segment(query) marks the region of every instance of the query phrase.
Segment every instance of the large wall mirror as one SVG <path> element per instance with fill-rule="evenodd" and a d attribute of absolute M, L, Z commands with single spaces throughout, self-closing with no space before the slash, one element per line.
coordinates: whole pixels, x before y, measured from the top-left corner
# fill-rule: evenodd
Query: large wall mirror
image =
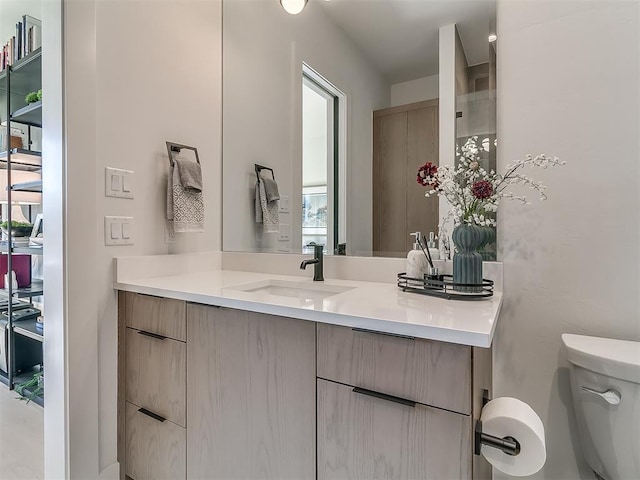
<path fill-rule="evenodd" d="M 416 179 L 418 167 L 429 161 L 437 165 L 440 158 L 440 117 L 442 74 L 439 70 L 439 29 L 456 24 L 455 73 L 449 79 L 456 93 L 453 142 L 460 144 L 476 134 L 488 168 L 495 167 L 495 44 L 488 39 L 495 29 L 495 0 L 309 0 L 300 14 L 288 14 L 277 0 L 223 0 L 223 250 L 228 251 L 307 253 L 306 245 L 322 243 L 327 254 L 366 256 L 404 257 L 412 244 L 409 232 L 437 232 L 441 214 L 437 198 L 427 199 Z"/>

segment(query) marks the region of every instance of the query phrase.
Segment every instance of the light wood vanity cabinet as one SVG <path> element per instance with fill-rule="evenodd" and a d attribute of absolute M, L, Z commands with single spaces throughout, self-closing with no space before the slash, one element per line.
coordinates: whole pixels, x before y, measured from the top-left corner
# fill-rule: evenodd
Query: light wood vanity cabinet
<path fill-rule="evenodd" d="M 471 349 L 467 346 L 396 336 L 326 324 L 317 324 L 318 377 L 350 385 L 377 391 L 429 405 L 467 414 L 471 413 Z"/>
<path fill-rule="evenodd" d="M 450 479 L 471 479 L 470 430 L 470 417 L 417 403 L 412 406 L 360 393 L 351 386 L 318 379 L 318 480 L 353 479 L 371 480 L 378 479 L 409 480 Z"/>
<path fill-rule="evenodd" d="M 315 325 L 309 322 L 243 311 L 188 304 L 188 398 L 187 465 L 189 478 L 198 479 L 315 479 L 316 431 L 315 415 L 316 405 L 315 382 Z"/>
<path fill-rule="evenodd" d="M 472 479 L 472 420 L 471 416 L 472 364 L 472 351 L 471 347 L 372 332 L 325 324 L 317 324 L 318 394 L 318 480 L 346 479 L 356 480 L 391 479 L 395 480 Z"/>
<path fill-rule="evenodd" d="M 122 465 L 121 474 L 136 480 L 151 479 L 186 479 L 186 381 L 187 375 L 186 352 L 186 302 L 144 295 L 120 292 L 119 297 L 119 387 L 118 395 L 119 411 L 119 459 Z"/>
<path fill-rule="evenodd" d="M 238 310 L 219 308 L 123 292 L 119 295 L 119 459 L 127 476 L 136 480 L 167 478 L 217 479 L 307 479 L 332 480 L 489 479 L 492 473 L 485 459 L 473 455 L 473 428 L 482 408 L 482 388 L 491 388 L 491 350 L 396 336 Z M 163 422 L 154 419 L 154 414 L 165 418 Z"/>
<path fill-rule="evenodd" d="M 186 479 L 186 429 L 168 421 L 161 422 L 141 412 L 139 407 L 127 401 L 125 405 L 126 437 L 126 453 L 125 460 L 127 477 L 135 479 Z"/>

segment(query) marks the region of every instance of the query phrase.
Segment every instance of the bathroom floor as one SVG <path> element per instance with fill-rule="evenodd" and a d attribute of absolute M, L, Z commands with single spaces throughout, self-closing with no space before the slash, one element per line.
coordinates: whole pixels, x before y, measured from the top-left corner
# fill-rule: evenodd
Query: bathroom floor
<path fill-rule="evenodd" d="M 0 384 L 0 476 L 3 480 L 44 479 L 44 446 L 43 419 L 44 413 L 43 408 L 31 402 L 27 405 L 25 401 L 18 400 L 15 392 L 9 390 L 4 384 Z"/>

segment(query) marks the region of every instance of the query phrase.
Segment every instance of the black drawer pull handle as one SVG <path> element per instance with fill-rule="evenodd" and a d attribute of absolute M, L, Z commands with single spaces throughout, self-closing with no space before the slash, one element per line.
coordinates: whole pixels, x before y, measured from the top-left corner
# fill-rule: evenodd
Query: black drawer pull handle
<path fill-rule="evenodd" d="M 138 411 L 139 412 L 152 418 L 160 422 L 164 422 L 166 420 L 165 418 L 150 411 L 144 408 L 139 408 Z"/>
<path fill-rule="evenodd" d="M 367 333 L 395 337 L 402 338 L 410 340 L 415 340 L 415 337 L 406 335 L 390 333 L 371 330 L 360 328 L 352 328 L 352 331 L 362 333 Z"/>
<path fill-rule="evenodd" d="M 136 294 L 139 295 L 141 297 L 147 297 L 153 299 L 163 299 L 166 297 L 158 296 L 160 295 L 144 294 Z"/>
<path fill-rule="evenodd" d="M 168 337 L 161 335 L 145 331 L 141 330 L 137 332 L 139 333 L 138 334 L 153 338 L 159 340 L 164 340 L 168 338 Z"/>
<path fill-rule="evenodd" d="M 358 387 L 354 387 L 352 391 L 359 394 L 370 396 L 397 403 L 407 406 L 412 407 L 416 407 L 416 402 L 402 398 L 378 392 Z"/>

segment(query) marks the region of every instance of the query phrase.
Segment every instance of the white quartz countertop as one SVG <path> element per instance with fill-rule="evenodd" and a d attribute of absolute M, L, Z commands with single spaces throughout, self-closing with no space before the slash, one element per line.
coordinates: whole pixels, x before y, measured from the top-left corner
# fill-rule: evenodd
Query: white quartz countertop
<path fill-rule="evenodd" d="M 395 284 L 326 279 L 320 288 L 351 287 L 349 290 L 320 299 L 301 299 L 239 290 L 242 286 L 268 281 L 294 282 L 301 287 L 313 289 L 318 283 L 304 277 L 224 270 L 212 270 L 148 278 L 118 280 L 113 287 L 120 290 L 183 300 L 197 303 L 231 308 L 394 334 L 488 348 L 491 344 L 502 301 L 502 292 L 495 292 L 492 298 L 471 301 L 449 300 L 401 291 Z"/>

